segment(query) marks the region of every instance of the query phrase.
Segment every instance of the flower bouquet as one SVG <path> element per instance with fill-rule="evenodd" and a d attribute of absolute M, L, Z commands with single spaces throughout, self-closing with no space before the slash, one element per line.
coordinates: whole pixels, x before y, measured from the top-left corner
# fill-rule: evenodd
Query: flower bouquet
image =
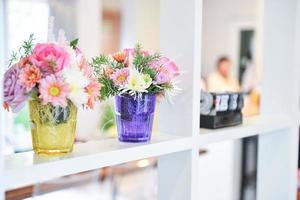
<path fill-rule="evenodd" d="M 178 89 L 176 85 L 175 77 L 179 75 L 179 71 L 177 65 L 172 61 L 166 57 L 164 57 L 157 53 L 152 54 L 149 52 L 141 49 L 139 44 L 135 48 L 127 49 L 109 56 L 102 55 L 92 58 L 92 65 L 99 82 L 102 86 L 100 92 L 100 98 L 105 99 L 112 96 L 115 96 L 115 110 L 118 133 L 118 137 L 120 141 L 129 142 L 146 142 L 150 140 L 151 136 L 153 121 L 156 99 L 157 96 L 170 96 Z"/>
<path fill-rule="evenodd" d="M 77 118 L 77 108 L 92 108 L 99 95 L 100 85 L 97 81 L 91 68 L 82 53 L 77 46 L 78 39 L 71 42 L 66 41 L 63 33 L 60 33 L 59 42 L 50 42 L 33 44 L 33 35 L 26 41 L 23 44 L 18 53 L 13 53 L 8 69 L 4 75 L 4 106 L 7 110 L 11 109 L 14 112 L 18 112 L 25 104 L 28 100 L 29 104 L 30 118 L 32 123 L 31 127 L 33 148 L 36 153 L 51 154 L 66 153 L 72 151 Z"/>

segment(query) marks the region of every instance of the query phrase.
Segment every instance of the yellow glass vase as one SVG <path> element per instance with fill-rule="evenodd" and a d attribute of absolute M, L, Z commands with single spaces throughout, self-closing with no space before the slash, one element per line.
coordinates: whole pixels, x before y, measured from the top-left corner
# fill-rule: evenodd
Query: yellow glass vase
<path fill-rule="evenodd" d="M 75 133 L 77 118 L 77 108 L 73 103 L 69 101 L 68 106 L 64 108 L 57 106 L 55 107 L 49 104 L 43 105 L 37 100 L 30 100 L 29 103 L 30 119 L 32 124 L 31 128 L 33 149 L 38 154 L 45 154 L 49 155 L 56 154 L 61 154 L 71 152 L 73 148 Z"/>

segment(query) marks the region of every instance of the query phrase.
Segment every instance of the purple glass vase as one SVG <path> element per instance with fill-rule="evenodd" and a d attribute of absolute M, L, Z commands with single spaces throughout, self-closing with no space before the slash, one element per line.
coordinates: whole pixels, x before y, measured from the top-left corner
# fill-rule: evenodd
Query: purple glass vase
<path fill-rule="evenodd" d="M 151 135 L 155 108 L 156 96 L 151 94 L 145 94 L 139 98 L 128 95 L 116 96 L 115 99 L 115 106 L 116 120 L 119 140 L 123 142 L 146 142 L 151 139 Z"/>

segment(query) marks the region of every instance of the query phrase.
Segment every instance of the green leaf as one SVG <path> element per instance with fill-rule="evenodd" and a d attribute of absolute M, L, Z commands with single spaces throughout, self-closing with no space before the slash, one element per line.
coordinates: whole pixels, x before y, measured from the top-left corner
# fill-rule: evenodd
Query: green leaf
<path fill-rule="evenodd" d="M 158 93 L 164 90 L 156 85 L 152 84 L 151 84 L 147 90 L 149 92 L 147 93 L 154 94 Z"/>
<path fill-rule="evenodd" d="M 77 37 L 76 39 L 75 39 L 70 42 L 70 46 L 75 50 L 77 47 L 79 40 Z"/>
<path fill-rule="evenodd" d="M 30 34 L 29 38 L 23 42 L 21 46 L 18 50 L 18 52 L 12 52 L 11 57 L 10 56 L 8 67 L 10 67 L 13 63 L 18 61 L 21 58 L 31 55 L 33 50 L 33 41 L 35 40 L 34 35 L 35 34 Z"/>
<path fill-rule="evenodd" d="M 146 66 L 143 70 L 144 75 L 145 74 L 148 74 L 151 78 L 153 81 L 155 79 L 156 73 L 154 69 L 147 67 Z"/>
<path fill-rule="evenodd" d="M 15 62 L 19 59 L 17 52 L 15 52 L 13 51 L 10 57 L 8 67 L 9 67 Z"/>
<path fill-rule="evenodd" d="M 118 88 L 114 85 L 113 81 L 108 78 L 108 77 L 103 74 L 104 75 L 102 75 L 98 78 L 98 82 L 101 83 L 102 86 L 100 92 L 100 99 L 102 99 L 103 100 L 115 95 L 118 93 Z"/>
<path fill-rule="evenodd" d="M 23 43 L 19 50 L 19 52 L 21 55 L 21 57 L 28 56 L 31 54 L 32 54 L 33 44 L 34 39 L 35 41 L 34 34 L 30 34 L 29 38 L 25 41 L 23 41 Z"/>
<path fill-rule="evenodd" d="M 115 120 L 114 109 L 112 105 L 107 105 L 104 107 L 103 114 L 101 120 L 101 126 L 102 130 L 106 131 L 108 130 L 115 125 Z"/>

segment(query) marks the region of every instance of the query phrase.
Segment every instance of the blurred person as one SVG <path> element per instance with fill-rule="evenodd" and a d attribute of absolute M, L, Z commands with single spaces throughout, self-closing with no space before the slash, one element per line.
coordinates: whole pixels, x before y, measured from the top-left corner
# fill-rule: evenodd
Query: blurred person
<path fill-rule="evenodd" d="M 213 92 L 225 92 L 223 91 L 230 92 L 236 92 L 240 90 L 240 87 L 238 83 L 238 80 L 231 77 L 230 72 L 232 66 L 231 62 L 229 58 L 225 56 L 223 56 L 218 59 L 217 64 L 217 70 L 208 76 L 207 81 L 207 87 L 208 91 Z"/>

